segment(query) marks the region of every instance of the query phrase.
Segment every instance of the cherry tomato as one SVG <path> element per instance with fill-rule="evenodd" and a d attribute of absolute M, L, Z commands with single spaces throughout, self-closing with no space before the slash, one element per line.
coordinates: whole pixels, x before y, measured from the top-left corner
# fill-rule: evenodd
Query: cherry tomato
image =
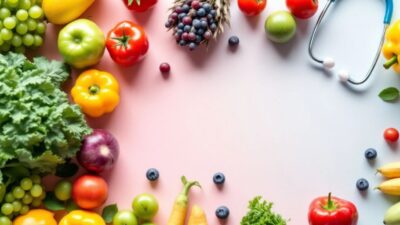
<path fill-rule="evenodd" d="M 108 194 L 108 187 L 106 181 L 102 177 L 94 175 L 83 175 L 76 180 L 73 185 L 72 194 L 73 199 L 76 204 L 81 208 L 86 209 L 93 209 L 99 207 L 107 200 Z"/>
<path fill-rule="evenodd" d="M 123 0 L 127 8 L 136 12 L 144 12 L 151 8 L 152 7 L 156 4 L 158 0 Z"/>
<path fill-rule="evenodd" d="M 311 17 L 317 12 L 318 6 L 318 0 L 286 0 L 286 4 L 288 8 L 294 16 L 300 19 L 307 19 Z"/>
<path fill-rule="evenodd" d="M 394 142 L 398 141 L 399 137 L 399 131 L 397 129 L 393 128 L 389 128 L 384 131 L 384 136 L 385 140 L 389 141 L 390 142 Z"/>
<path fill-rule="evenodd" d="M 238 5 L 240 9 L 245 15 L 250 16 L 254 16 L 259 14 L 265 9 L 267 2 L 267 0 L 238 0 Z"/>

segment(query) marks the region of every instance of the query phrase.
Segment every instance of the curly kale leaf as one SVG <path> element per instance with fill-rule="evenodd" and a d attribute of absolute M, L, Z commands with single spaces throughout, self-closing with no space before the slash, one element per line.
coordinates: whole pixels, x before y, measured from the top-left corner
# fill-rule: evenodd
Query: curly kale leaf
<path fill-rule="evenodd" d="M 242 218 L 241 225 L 285 225 L 288 223 L 287 222 L 281 215 L 277 214 L 272 211 L 273 203 L 268 202 L 263 200 L 261 196 L 257 196 L 249 202 L 248 208 L 249 210 L 247 214 L 247 215 Z"/>
<path fill-rule="evenodd" d="M 6 55 L 0 55 L 0 169 L 18 164 L 43 173 L 53 173 L 57 165 L 63 163 L 65 159 L 73 157 L 80 148 L 82 138 L 91 132 L 79 107 L 69 103 L 67 94 L 60 89 L 60 85 L 69 77 L 68 69 L 62 62 L 50 61 L 42 57 L 36 58 L 31 62 L 20 54 L 10 53 Z"/>

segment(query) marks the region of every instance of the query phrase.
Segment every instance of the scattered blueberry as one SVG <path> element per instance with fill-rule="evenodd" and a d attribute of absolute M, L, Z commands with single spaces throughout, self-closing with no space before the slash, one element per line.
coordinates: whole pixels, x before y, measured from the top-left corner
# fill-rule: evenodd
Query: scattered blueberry
<path fill-rule="evenodd" d="M 224 184 L 225 180 L 225 175 L 223 173 L 219 172 L 215 174 L 214 174 L 213 178 L 213 182 L 218 185 L 220 185 Z"/>
<path fill-rule="evenodd" d="M 215 214 L 216 212 L 216 216 L 220 219 L 227 219 L 230 213 L 229 209 L 226 206 L 222 206 L 217 208 Z"/>
<path fill-rule="evenodd" d="M 159 67 L 160 71 L 163 73 L 169 73 L 170 71 L 170 65 L 167 63 L 161 63 Z"/>
<path fill-rule="evenodd" d="M 149 168 L 146 174 L 147 179 L 151 181 L 156 181 L 159 177 L 159 171 L 157 169 L 153 168 L 150 169 Z"/>
<path fill-rule="evenodd" d="M 376 158 L 377 156 L 377 152 L 376 150 L 372 148 L 368 148 L 365 152 L 365 158 L 369 160 L 372 160 Z"/>
<path fill-rule="evenodd" d="M 358 180 L 357 181 L 356 185 L 358 190 L 363 191 L 367 190 L 369 187 L 369 183 L 366 179 L 362 178 Z"/>
<path fill-rule="evenodd" d="M 229 42 L 229 46 L 233 47 L 237 47 L 235 46 L 239 45 L 240 40 L 239 39 L 237 36 L 231 36 L 229 39 L 228 44 Z"/>

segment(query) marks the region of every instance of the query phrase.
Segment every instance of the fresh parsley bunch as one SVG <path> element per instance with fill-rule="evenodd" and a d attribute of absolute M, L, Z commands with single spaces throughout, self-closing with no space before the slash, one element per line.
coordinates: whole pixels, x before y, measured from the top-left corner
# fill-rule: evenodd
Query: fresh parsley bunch
<path fill-rule="evenodd" d="M 88 126 L 80 109 L 77 105 L 70 104 L 66 93 L 61 90 L 60 86 L 69 76 L 68 68 L 62 62 L 50 61 L 43 57 L 35 58 L 31 62 L 23 54 L 10 53 L 6 55 L 0 55 L 0 184 L 3 180 L 2 171 L 13 167 L 23 167 L 41 173 L 53 173 L 58 164 L 62 164 L 67 159 L 75 156 L 80 147 L 83 136 L 88 134 L 92 131 Z"/>
<path fill-rule="evenodd" d="M 280 215 L 273 212 L 272 209 L 273 204 L 263 200 L 261 196 L 257 196 L 249 202 L 248 208 L 249 210 L 247 214 L 247 215 L 242 218 L 241 225 L 286 225 L 287 221 Z"/>

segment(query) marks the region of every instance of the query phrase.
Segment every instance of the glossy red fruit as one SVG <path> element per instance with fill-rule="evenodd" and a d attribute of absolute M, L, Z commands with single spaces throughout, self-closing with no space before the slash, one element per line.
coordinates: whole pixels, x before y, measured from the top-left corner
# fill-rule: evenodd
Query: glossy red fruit
<path fill-rule="evenodd" d="M 399 131 L 397 129 L 393 128 L 389 128 L 384 131 L 384 137 L 386 141 L 393 142 L 397 142 L 399 138 Z"/>
<path fill-rule="evenodd" d="M 267 0 L 238 0 L 238 5 L 240 10 L 247 16 L 255 16 L 261 13 L 265 8 L 267 4 Z"/>
<path fill-rule="evenodd" d="M 136 12 L 144 12 L 151 8 L 152 7 L 156 4 L 158 0 L 123 0 L 127 8 Z"/>
<path fill-rule="evenodd" d="M 296 17 L 300 19 L 307 19 L 311 17 L 317 12 L 319 3 L 318 0 L 286 0 L 286 4 L 290 12 Z"/>
<path fill-rule="evenodd" d="M 73 185 L 72 192 L 72 197 L 74 201 L 80 208 L 85 209 L 93 209 L 102 206 L 107 199 L 108 195 L 108 186 L 106 182 L 102 177 L 94 175 L 83 175 L 76 180 Z"/>
<path fill-rule="evenodd" d="M 167 63 L 163 63 L 161 64 L 160 64 L 159 68 L 161 73 L 169 73 L 171 68 L 170 69 L 170 65 Z"/>

